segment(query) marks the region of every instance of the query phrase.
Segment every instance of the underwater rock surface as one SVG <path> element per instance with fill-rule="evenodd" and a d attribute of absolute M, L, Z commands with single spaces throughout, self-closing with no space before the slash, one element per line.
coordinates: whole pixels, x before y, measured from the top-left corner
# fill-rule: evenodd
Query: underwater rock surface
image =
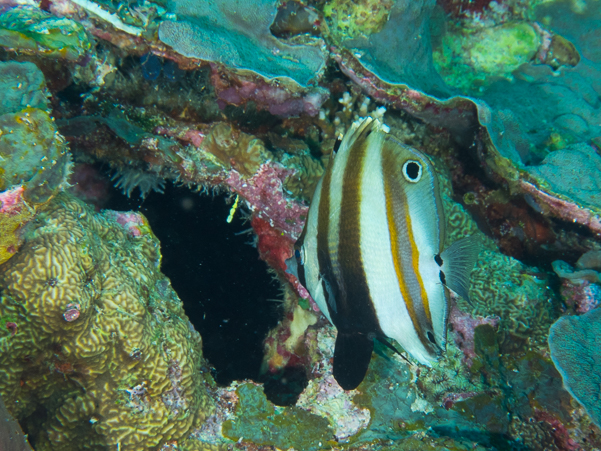
<path fill-rule="evenodd" d="M 468 2 L 463 0 L 298 2 L 182 1 L 53 0 L 19 6 L 4 2 L 0 19 L 0 395 L 37 450 L 121 449 L 174 450 L 238 449 L 503 450 L 592 450 L 601 448 L 596 380 L 583 372 L 579 357 L 594 367 L 601 287 L 600 116 L 599 0 L 581 2 L 514 0 Z M 366 379 L 353 391 L 342 391 L 331 374 L 335 332 L 286 264 L 303 229 L 312 193 L 333 156 L 337 138 L 358 118 L 370 115 L 383 121 L 395 138 L 429 156 L 436 170 L 447 223 L 446 244 L 476 233 L 483 236 L 483 248 L 471 275 L 470 303 L 452 295 L 446 353 L 431 369 L 421 365 L 377 343 Z M 161 263 L 159 243 L 141 212 L 103 211 L 117 187 L 143 212 L 146 196 L 158 196 L 172 182 L 232 206 L 224 224 L 237 215 L 249 222 L 243 233 L 283 287 L 281 299 L 273 299 L 282 319 L 265 337 L 262 373 L 218 388 L 202 353 L 202 340 L 187 317 Z M 162 245 L 186 245 L 186 234 L 166 238 Z M 237 249 L 223 245 L 222 259 L 237 259 Z M 241 300 L 256 302 L 241 291 Z M 226 282 L 237 284 L 235 273 Z"/>

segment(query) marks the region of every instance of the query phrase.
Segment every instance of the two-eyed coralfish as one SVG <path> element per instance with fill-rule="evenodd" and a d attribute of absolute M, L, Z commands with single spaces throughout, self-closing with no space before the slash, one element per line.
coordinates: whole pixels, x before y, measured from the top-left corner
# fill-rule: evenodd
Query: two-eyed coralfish
<path fill-rule="evenodd" d="M 303 234 L 297 244 L 296 257 L 288 260 L 290 270 L 295 271 L 323 313 L 337 328 L 333 367 L 334 376 L 343 389 L 355 389 L 364 378 L 371 358 L 375 337 L 387 343 L 386 337 L 396 340 L 410 355 L 421 363 L 430 366 L 445 350 L 449 297 L 447 287 L 467 299 L 469 276 L 479 250 L 478 239 L 464 238 L 443 251 L 445 222 L 436 173 L 428 158 L 420 152 L 401 143 L 384 131 L 382 123 L 371 118 L 366 118 L 352 127 L 343 138 L 338 151 L 316 188 Z"/>

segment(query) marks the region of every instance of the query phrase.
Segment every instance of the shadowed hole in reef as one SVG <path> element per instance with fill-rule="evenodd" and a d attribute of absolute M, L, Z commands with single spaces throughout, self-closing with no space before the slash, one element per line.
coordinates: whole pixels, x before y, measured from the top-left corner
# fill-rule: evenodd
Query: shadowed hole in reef
<path fill-rule="evenodd" d="M 128 210 L 140 211 L 146 216 L 153 231 L 160 241 L 163 259 L 161 270 L 171 281 L 173 287 L 183 302 L 185 311 L 194 326 L 202 336 L 204 356 L 215 369 L 214 376 L 218 384 L 227 385 L 234 380 L 251 379 L 259 381 L 263 353 L 263 341 L 268 331 L 277 324 L 281 316 L 278 303 L 268 301 L 280 297 L 280 286 L 268 272 L 267 264 L 259 260 L 257 249 L 249 244 L 255 239 L 253 233 L 239 233 L 250 228 L 250 223 L 242 221 L 239 211 L 230 224 L 226 222 L 230 209 L 221 196 L 200 195 L 186 188 L 174 186 L 168 182 L 164 194 L 152 192 L 144 200 L 138 197 L 139 191 L 135 190 L 130 200 L 114 188 L 109 201 L 103 208 L 123 211 Z"/>

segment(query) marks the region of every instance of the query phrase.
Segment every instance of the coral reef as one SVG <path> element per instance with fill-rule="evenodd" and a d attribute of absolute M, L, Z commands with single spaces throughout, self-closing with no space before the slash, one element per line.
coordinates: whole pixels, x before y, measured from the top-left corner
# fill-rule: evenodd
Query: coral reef
<path fill-rule="evenodd" d="M 568 200 L 576 204 L 594 211 L 601 211 L 601 178 L 600 174 L 601 168 L 601 157 L 593 147 L 583 144 L 577 144 L 551 153 L 543 160 L 542 164 L 528 169 L 531 174 L 539 179 L 539 183 L 560 198 Z M 565 219 L 569 221 L 570 215 L 566 215 Z M 545 208 L 544 203 L 541 208 Z"/>
<path fill-rule="evenodd" d="M 64 140 L 57 130 L 53 120 L 46 110 L 48 106 L 47 93 L 41 71 L 32 63 L 0 62 L 0 80 L 2 84 L 2 114 L 0 120 L 0 191 L 18 185 L 24 187 L 23 198 L 34 205 L 46 202 L 63 187 L 70 172 L 71 160 Z"/>
<path fill-rule="evenodd" d="M 144 217 L 135 213 L 120 213 L 109 211 L 99 214 L 68 195 L 59 195 L 40 213 L 20 252 L 0 267 L 0 285 L 2 289 L 0 317 L 14 320 L 16 332 L 2 331 L 0 362 L 2 373 L 0 389 L 13 414 L 24 424 L 29 424 L 29 417 L 43 404 L 46 410 L 43 424 L 29 433 L 37 449 L 94 449 L 105 446 L 136 450 L 151 449 L 170 440 L 184 437 L 192 427 L 211 413 L 212 403 L 207 386 L 210 381 L 204 374 L 200 336 L 193 329 L 183 311 L 181 303 L 167 279 L 159 272 L 161 258 L 158 244 Z"/>
<path fill-rule="evenodd" d="M 363 36 L 368 36 L 374 33 L 380 32 L 386 23 L 394 1 L 388 0 L 382 2 L 368 1 L 357 2 L 345 0 L 339 0 L 328 2 L 324 5 L 323 13 L 329 25 L 329 31 L 332 35 L 333 39 L 338 42 Z"/>
<path fill-rule="evenodd" d="M 4 49 L 0 72 L 0 326 L 0 392 L 37 449 L 332 449 L 506 449 L 591 450 L 601 447 L 597 414 L 586 399 L 596 399 L 589 385 L 568 382 L 583 379 L 570 358 L 593 355 L 596 349 L 580 324 L 598 311 L 601 219 L 599 167 L 599 9 L 594 2 L 511 0 L 430 0 L 274 2 L 239 2 L 55 0 L 25 7 L 5 4 L 0 17 L 0 44 Z M 430 155 L 438 174 L 447 224 L 445 245 L 467 235 L 482 235 L 483 250 L 472 273 L 471 302 L 452 296 L 446 352 L 432 368 L 422 368 L 378 341 L 366 380 L 353 392 L 342 391 L 330 374 L 334 332 L 286 264 L 302 231 L 312 192 L 335 151 L 337 138 L 360 116 L 379 116 L 398 140 Z M 201 355 L 201 342 L 161 269 L 158 242 L 140 213 L 95 212 L 62 190 L 100 206 L 107 201 L 111 178 L 125 194 L 160 192 L 168 180 L 200 192 L 226 195 L 231 215 L 248 220 L 256 252 L 283 285 L 282 320 L 265 338 L 263 374 L 216 389 Z M 567 392 L 549 355 L 548 330 L 553 321 L 559 333 L 550 339 L 551 356 L 566 380 Z M 68 150 L 52 118 L 68 141 L 75 163 L 73 175 Z M 278 397 L 268 388 L 275 380 L 285 393 Z M 224 249 L 223 259 L 235 258 L 236 250 Z"/>

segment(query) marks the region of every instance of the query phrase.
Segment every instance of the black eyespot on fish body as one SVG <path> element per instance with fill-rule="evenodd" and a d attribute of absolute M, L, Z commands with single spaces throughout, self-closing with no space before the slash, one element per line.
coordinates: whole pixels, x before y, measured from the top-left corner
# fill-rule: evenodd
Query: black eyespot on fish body
<path fill-rule="evenodd" d="M 434 334 L 430 331 L 427 332 L 427 337 L 430 342 L 434 344 L 437 344 L 435 340 Z"/>
<path fill-rule="evenodd" d="M 446 285 L 446 278 L 444 272 L 442 270 L 439 272 L 439 276 L 441 281 L 443 285 Z"/>
<path fill-rule="evenodd" d="M 409 160 L 404 163 L 402 170 L 403 175 L 406 180 L 411 183 L 417 183 L 421 178 L 423 173 L 423 169 L 422 165 L 419 161 L 415 160 Z"/>
<path fill-rule="evenodd" d="M 439 254 L 434 257 L 434 259 L 435 261 L 440 268 L 443 264 L 443 261 Z"/>

